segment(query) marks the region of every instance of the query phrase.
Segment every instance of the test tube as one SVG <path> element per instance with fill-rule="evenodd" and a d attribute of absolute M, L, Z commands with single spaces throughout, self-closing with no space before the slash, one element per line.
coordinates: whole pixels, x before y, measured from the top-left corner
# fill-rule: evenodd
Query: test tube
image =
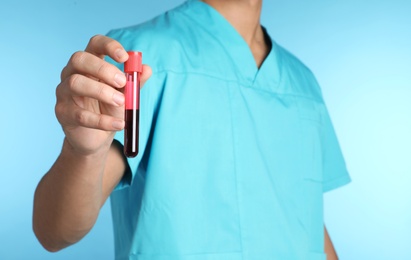
<path fill-rule="evenodd" d="M 139 140 L 139 120 L 140 86 L 140 78 L 142 70 L 142 52 L 128 51 L 129 59 L 124 63 L 124 71 L 127 79 L 125 88 L 124 92 L 125 98 L 125 118 L 124 141 L 124 152 L 125 156 L 132 158 L 137 156 L 138 152 Z"/>

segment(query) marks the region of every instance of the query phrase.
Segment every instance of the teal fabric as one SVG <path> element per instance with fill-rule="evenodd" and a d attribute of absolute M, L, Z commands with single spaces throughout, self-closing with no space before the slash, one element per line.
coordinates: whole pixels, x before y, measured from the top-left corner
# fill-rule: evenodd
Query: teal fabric
<path fill-rule="evenodd" d="M 115 237 L 116 259 L 224 260 L 257 259 L 326 259 L 323 250 L 323 192 L 334 189 L 350 181 L 341 151 L 322 97 L 321 91 L 312 73 L 296 58 L 273 41 L 271 51 L 262 66 L 258 69 L 248 46 L 232 26 L 215 10 L 203 2 L 192 0 L 142 25 L 110 31 L 108 35 L 117 40 L 128 50 L 143 51 L 143 62 L 152 66 L 153 75 L 141 91 L 140 134 L 139 156 L 128 160 L 130 170 L 111 196 Z M 123 143 L 123 132 L 117 132 L 116 139 Z"/>

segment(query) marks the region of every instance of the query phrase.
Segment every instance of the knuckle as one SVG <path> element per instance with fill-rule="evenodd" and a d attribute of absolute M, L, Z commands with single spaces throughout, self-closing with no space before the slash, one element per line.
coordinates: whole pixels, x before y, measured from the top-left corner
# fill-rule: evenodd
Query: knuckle
<path fill-rule="evenodd" d="M 76 91 L 77 88 L 79 83 L 80 77 L 80 75 L 78 74 L 75 74 L 71 75 L 68 79 L 68 86 L 71 92 L 72 91 Z"/>
<path fill-rule="evenodd" d="M 62 115 L 64 112 L 64 108 L 63 104 L 62 104 L 58 102 L 57 104 L 56 102 L 55 109 L 55 114 L 58 120 L 59 119 L 60 119 Z"/>
<path fill-rule="evenodd" d="M 101 114 L 98 118 L 97 125 L 98 128 L 100 129 L 104 129 L 104 122 L 103 117 Z"/>
<path fill-rule="evenodd" d="M 87 123 L 87 118 L 86 114 L 84 110 L 78 110 L 74 112 L 74 118 L 76 122 L 78 122 L 79 125 L 86 125 Z"/>
<path fill-rule="evenodd" d="M 109 38 L 108 39 L 108 40 L 104 42 L 104 49 L 109 50 L 114 50 L 120 47 L 118 42 L 113 39 Z"/>
<path fill-rule="evenodd" d="M 78 65 L 83 63 L 85 59 L 85 52 L 81 51 L 78 51 L 74 53 L 71 57 L 69 61 L 69 62 L 74 65 L 72 66 L 74 67 L 78 66 Z"/>
<path fill-rule="evenodd" d="M 63 82 L 62 82 L 57 86 L 55 90 L 56 104 L 59 103 L 61 103 L 67 101 L 67 95 L 69 95 L 68 91 L 67 90 L 67 82 L 65 81 Z"/>
<path fill-rule="evenodd" d="M 58 101 L 61 95 L 62 90 L 61 89 L 62 87 L 62 83 L 61 83 L 56 87 L 55 91 L 55 95 L 57 99 L 57 101 Z"/>
<path fill-rule="evenodd" d="M 89 41 L 88 45 L 91 46 L 97 44 L 103 36 L 99 34 L 92 36 Z"/>
<path fill-rule="evenodd" d="M 96 93 L 97 99 L 101 100 L 103 98 L 105 90 L 104 85 L 100 84 L 96 89 Z"/>
<path fill-rule="evenodd" d="M 63 68 L 60 74 L 60 80 L 62 81 L 67 77 L 66 74 L 67 76 L 66 70 L 67 72 L 67 66 Z"/>
<path fill-rule="evenodd" d="M 103 61 L 98 67 L 97 70 L 97 74 L 99 78 L 103 78 L 108 72 L 109 74 L 110 69 L 107 63 Z"/>

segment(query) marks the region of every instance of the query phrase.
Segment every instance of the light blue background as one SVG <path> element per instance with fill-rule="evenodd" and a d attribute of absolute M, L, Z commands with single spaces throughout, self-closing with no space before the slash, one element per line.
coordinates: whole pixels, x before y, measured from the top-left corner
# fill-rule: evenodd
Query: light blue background
<path fill-rule="evenodd" d="M 299 0 L 276 1 L 265 0 L 262 21 L 273 38 L 296 55 L 314 71 L 322 87 L 353 181 L 350 185 L 325 195 L 325 211 L 326 223 L 341 259 L 411 259 L 411 30 L 411 1 L 405 0 L 342 1 L 318 0 L 307 1 Z M 105 205 L 95 226 L 89 235 L 76 245 L 57 253 L 48 253 L 39 245 L 31 229 L 32 203 L 34 190 L 38 182 L 51 165 L 60 151 L 63 135 L 54 115 L 55 88 L 59 82 L 60 72 L 73 52 L 83 49 L 93 34 L 105 34 L 110 29 L 136 24 L 179 4 L 183 0 L 117 1 L 49 1 L 0 1 L 0 121 L 0 259 L 114 259 L 112 227 L 109 204 Z"/>

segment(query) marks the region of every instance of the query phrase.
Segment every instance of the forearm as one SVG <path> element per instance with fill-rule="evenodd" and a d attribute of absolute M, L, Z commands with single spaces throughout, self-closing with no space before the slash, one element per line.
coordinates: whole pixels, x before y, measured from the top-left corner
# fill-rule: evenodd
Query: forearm
<path fill-rule="evenodd" d="M 56 251 L 72 244 L 80 240 L 93 226 L 97 218 L 100 209 L 105 199 L 103 195 L 103 176 L 105 163 L 108 151 L 97 155 L 90 156 L 80 156 L 71 150 L 69 145 L 65 142 L 61 154 L 47 174 L 43 178 L 36 189 L 34 201 L 33 224 L 34 231 L 39 240 L 48 251 Z"/>

